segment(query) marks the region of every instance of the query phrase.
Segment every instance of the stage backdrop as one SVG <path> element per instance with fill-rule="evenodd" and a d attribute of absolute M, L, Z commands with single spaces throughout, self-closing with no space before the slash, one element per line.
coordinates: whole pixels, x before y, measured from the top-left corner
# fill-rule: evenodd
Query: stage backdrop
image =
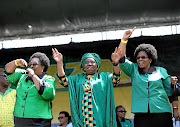
<path fill-rule="evenodd" d="M 100 72 L 104 71 L 107 72 L 112 72 L 113 69 L 110 58 L 111 58 L 111 53 L 114 51 L 115 47 L 119 45 L 120 40 L 111 40 L 107 41 L 76 43 L 72 43 L 65 45 L 61 45 L 41 47 L 24 48 L 12 49 L 1 49 L 0 52 L 1 59 L 0 60 L 0 66 L 2 70 L 5 64 L 10 61 L 15 59 L 22 58 L 28 61 L 31 55 L 36 52 L 41 52 L 46 53 L 49 58 L 50 58 L 51 64 L 47 72 L 47 74 L 51 75 L 56 78 L 56 64 L 52 57 L 52 48 L 56 48 L 63 54 L 64 62 L 64 66 L 66 75 L 74 75 L 83 71 L 80 68 L 80 61 L 83 54 L 89 52 L 94 52 L 100 55 L 102 61 Z M 180 79 L 180 54 L 179 50 L 180 44 L 180 35 L 175 35 L 171 36 L 149 37 L 141 37 L 129 39 L 127 46 L 127 56 L 130 60 L 136 62 L 133 56 L 135 48 L 142 43 L 148 43 L 153 44 L 156 48 L 158 52 L 158 57 L 157 65 L 165 67 L 170 75 L 177 75 Z M 122 74 L 121 82 L 119 86 L 114 88 L 115 101 L 115 105 L 122 105 L 126 108 L 127 112 L 126 117 L 132 119 L 133 119 L 134 115 L 130 113 L 131 105 L 131 89 L 130 78 L 123 73 Z M 58 80 L 56 80 L 56 87 L 57 91 L 55 99 L 53 101 L 53 105 L 52 109 L 53 117 L 52 123 L 58 123 L 58 119 L 57 119 L 59 112 L 64 110 L 70 112 L 69 97 L 68 90 L 64 88 L 59 84 Z"/>

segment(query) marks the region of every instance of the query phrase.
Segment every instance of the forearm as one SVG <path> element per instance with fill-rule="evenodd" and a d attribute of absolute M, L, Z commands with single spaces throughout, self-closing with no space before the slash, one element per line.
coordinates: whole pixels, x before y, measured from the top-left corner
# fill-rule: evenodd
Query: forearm
<path fill-rule="evenodd" d="M 173 101 L 172 104 L 173 109 L 178 109 L 178 101 Z"/>
<path fill-rule="evenodd" d="M 32 79 L 34 83 L 37 90 L 39 91 L 40 89 L 40 79 L 37 75 L 33 74 Z"/>
<path fill-rule="evenodd" d="M 63 67 L 63 63 L 61 62 L 57 62 L 57 66 L 58 76 L 61 77 L 65 75 L 64 68 Z"/>
<path fill-rule="evenodd" d="M 173 101 L 172 103 L 173 111 L 173 115 L 176 120 L 177 120 L 179 116 L 178 107 L 178 101 Z"/>
<path fill-rule="evenodd" d="M 118 75 L 120 74 L 120 69 L 119 64 L 117 66 L 113 66 L 114 70 L 114 72 L 117 76 Z"/>
<path fill-rule="evenodd" d="M 14 60 L 10 62 L 5 65 L 5 71 L 8 73 L 13 73 L 17 67 L 15 64 L 15 60 Z M 17 61 L 16 60 L 16 62 L 17 62 Z"/>
<path fill-rule="evenodd" d="M 126 54 L 126 47 L 127 43 L 120 42 L 119 46 L 122 52 L 122 56 L 125 56 Z M 121 40 L 126 41 L 128 40 L 123 40 L 123 39 Z"/>

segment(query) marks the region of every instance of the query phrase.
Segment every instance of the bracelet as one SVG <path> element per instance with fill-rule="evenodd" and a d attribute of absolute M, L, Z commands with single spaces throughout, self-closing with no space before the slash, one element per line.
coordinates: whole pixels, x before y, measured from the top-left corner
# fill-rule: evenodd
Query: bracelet
<path fill-rule="evenodd" d="M 121 42 L 126 44 L 128 42 L 126 41 L 125 41 L 122 39 L 121 38 Z"/>
<path fill-rule="evenodd" d="M 116 63 L 116 65 L 113 61 L 112 64 L 114 66 L 116 66 L 120 63 Z"/>
<path fill-rule="evenodd" d="M 173 109 L 178 109 L 178 107 L 173 107 Z"/>
<path fill-rule="evenodd" d="M 32 74 L 31 78 L 34 78 L 32 77 L 36 74 Z"/>
<path fill-rule="evenodd" d="M 17 60 L 15 60 L 15 65 L 18 66 L 19 66 L 17 62 Z"/>

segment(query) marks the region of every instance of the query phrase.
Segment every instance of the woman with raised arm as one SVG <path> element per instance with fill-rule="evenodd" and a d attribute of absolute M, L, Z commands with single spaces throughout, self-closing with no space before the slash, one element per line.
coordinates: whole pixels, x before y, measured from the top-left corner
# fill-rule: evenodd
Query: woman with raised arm
<path fill-rule="evenodd" d="M 120 60 L 120 67 L 123 72 L 131 78 L 132 88 L 132 98 L 131 113 L 135 113 L 134 122 L 134 126 L 137 127 L 146 127 L 173 127 L 172 118 L 172 110 L 170 105 L 168 101 L 168 97 L 172 95 L 171 94 L 169 88 L 169 84 L 171 83 L 171 79 L 166 70 L 166 69 L 154 65 L 157 59 L 157 52 L 154 46 L 150 44 L 140 44 L 136 49 L 134 53 L 134 55 L 137 61 L 134 63 L 126 59 L 125 60 L 126 45 L 128 40 L 135 28 L 131 31 L 131 30 L 125 32 L 122 39 L 121 40 L 120 47 L 122 50 L 123 57 Z M 173 109 L 175 118 L 177 118 L 179 114 L 178 115 L 178 110 L 175 108 Z M 174 107 L 178 107 L 178 103 L 177 98 L 172 103 Z"/>
<path fill-rule="evenodd" d="M 8 81 L 13 85 L 16 86 L 17 94 L 16 102 L 14 111 L 14 115 L 15 127 L 29 127 L 36 126 L 47 127 L 51 127 L 51 123 L 52 117 L 51 111 L 52 105 L 51 101 L 54 99 L 56 91 L 55 86 L 55 78 L 45 73 L 50 65 L 50 61 L 49 59 L 44 53 L 36 52 L 30 57 L 29 62 L 29 66 L 27 63 L 24 59 L 17 59 L 10 62 L 5 65 L 5 69 L 7 76 Z M 27 69 L 26 70 L 18 68 L 17 69 L 18 65 L 20 67 L 27 67 Z"/>
<path fill-rule="evenodd" d="M 98 71 L 100 67 L 101 61 L 101 60 L 98 54 L 94 53 L 87 53 L 82 56 L 81 63 L 81 67 L 84 72 L 85 73 L 80 73 L 73 76 L 66 76 L 64 71 L 63 64 L 63 57 L 61 53 L 59 53 L 57 49 L 52 49 L 54 59 L 57 63 L 58 76 L 59 78 L 60 84 L 69 89 L 69 93 L 71 110 L 71 115 L 73 126 L 74 127 L 81 127 L 85 126 L 96 127 L 115 127 L 117 126 L 116 119 L 115 106 L 114 99 L 113 86 L 117 85 L 119 83 L 120 79 L 119 59 L 121 58 L 120 48 L 116 48 L 114 53 L 112 53 L 112 59 L 114 67 L 114 73 L 104 72 L 99 73 Z"/>

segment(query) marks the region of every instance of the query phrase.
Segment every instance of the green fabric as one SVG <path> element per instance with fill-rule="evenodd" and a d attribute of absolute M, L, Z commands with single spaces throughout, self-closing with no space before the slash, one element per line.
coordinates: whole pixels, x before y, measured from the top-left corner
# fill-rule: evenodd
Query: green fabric
<path fill-rule="evenodd" d="M 130 120 L 125 119 L 125 121 L 122 121 L 120 122 L 122 127 L 133 127 L 133 125 Z"/>
<path fill-rule="evenodd" d="M 7 76 L 8 81 L 13 85 L 17 86 L 16 91 L 17 89 L 17 95 L 15 107 L 14 112 L 14 116 L 22 118 L 37 118 L 50 119 L 52 118 L 51 109 L 51 101 L 54 99 L 56 91 L 55 86 L 55 80 L 53 77 L 46 75 L 40 80 L 42 80 L 46 82 L 46 86 L 42 95 L 39 94 L 33 82 L 29 80 L 26 83 L 26 79 L 28 76 L 29 75 L 25 74 L 20 73 L 25 70 L 20 69 L 16 69 L 15 72 Z"/>
<path fill-rule="evenodd" d="M 170 81 L 170 77 L 167 73 L 166 69 L 165 69 L 161 67 L 154 67 L 156 68 L 156 72 L 152 74 L 144 73 L 146 74 L 139 74 L 138 67 L 137 63 L 133 63 L 130 61 L 126 59 L 127 60 L 123 63 L 120 63 L 120 67 L 122 71 L 130 77 L 131 77 L 132 89 L 132 99 L 131 112 L 134 113 L 147 113 L 148 111 L 148 103 L 149 105 L 150 113 L 161 113 L 168 112 L 172 113 L 172 110 L 167 97 L 171 95 L 169 88 Z"/>
<path fill-rule="evenodd" d="M 112 78 L 112 74 L 108 72 L 104 72 L 100 73 L 96 73 L 91 84 L 92 90 L 92 100 L 94 117 L 96 122 L 96 126 L 99 127 L 116 127 L 117 125 L 116 120 L 115 107 L 114 98 L 113 87 Z M 83 127 L 83 121 L 82 108 L 83 88 L 82 84 L 83 85 L 85 81 L 86 75 L 82 73 L 80 73 L 78 74 L 73 76 L 69 76 L 67 77 L 68 79 L 69 93 L 71 109 L 71 115 L 73 126 L 74 127 L 79 127 L 79 126 Z"/>
<path fill-rule="evenodd" d="M 99 70 L 101 62 L 101 60 L 98 54 L 94 53 L 87 53 L 83 55 L 81 59 L 81 66 L 84 70 L 84 65 L 86 58 L 89 58 L 87 57 L 93 58 L 96 62 Z"/>

